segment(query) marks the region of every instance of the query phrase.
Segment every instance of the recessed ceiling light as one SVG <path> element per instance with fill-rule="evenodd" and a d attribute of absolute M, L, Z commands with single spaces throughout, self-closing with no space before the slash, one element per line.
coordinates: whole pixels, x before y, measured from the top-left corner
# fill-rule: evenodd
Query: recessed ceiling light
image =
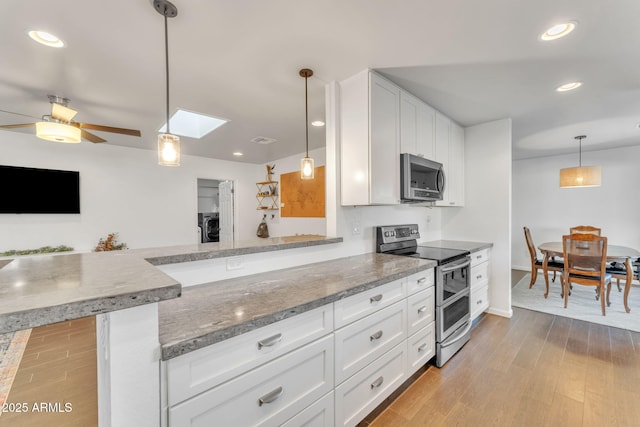
<path fill-rule="evenodd" d="M 556 91 L 560 92 L 564 92 L 573 90 L 578 88 L 582 86 L 582 82 L 571 82 L 562 85 L 556 88 Z"/>
<path fill-rule="evenodd" d="M 177 135 L 195 138 L 199 139 L 226 123 L 228 122 L 228 120 L 189 111 L 178 109 L 171 117 L 169 120 L 172 133 Z M 163 134 L 166 130 L 166 122 L 158 131 Z"/>
<path fill-rule="evenodd" d="M 553 26 L 546 30 L 540 37 L 541 40 L 546 41 L 554 40 L 565 36 L 572 32 L 576 26 L 576 21 L 568 21 L 570 22 L 561 23 Z"/>
<path fill-rule="evenodd" d="M 233 152 L 232 154 L 235 156 L 243 156 L 243 153 L 241 152 Z"/>
<path fill-rule="evenodd" d="M 311 122 L 312 126 L 320 127 L 325 125 L 325 122 L 320 120 L 316 120 Z"/>
<path fill-rule="evenodd" d="M 56 36 L 47 32 L 37 30 L 33 30 L 28 32 L 29 37 L 35 41 L 46 46 L 59 48 L 64 46 L 64 42 Z"/>

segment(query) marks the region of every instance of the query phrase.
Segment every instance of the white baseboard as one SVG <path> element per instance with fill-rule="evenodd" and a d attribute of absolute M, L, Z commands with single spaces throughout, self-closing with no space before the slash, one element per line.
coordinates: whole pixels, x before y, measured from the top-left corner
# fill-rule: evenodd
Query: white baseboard
<path fill-rule="evenodd" d="M 524 266 L 512 265 L 511 269 L 516 270 L 518 270 L 530 272 L 531 270 L 530 266 Z"/>
<path fill-rule="evenodd" d="M 485 312 L 503 317 L 510 318 L 513 316 L 513 312 L 512 308 L 509 308 L 509 310 L 496 309 L 491 307 L 489 307 L 489 309 Z"/>

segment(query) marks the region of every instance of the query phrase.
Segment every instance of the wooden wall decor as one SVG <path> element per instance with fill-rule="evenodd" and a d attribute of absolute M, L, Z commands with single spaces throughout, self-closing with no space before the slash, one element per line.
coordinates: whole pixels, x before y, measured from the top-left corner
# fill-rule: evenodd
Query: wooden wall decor
<path fill-rule="evenodd" d="M 320 166 L 315 168 L 315 178 L 312 180 L 302 180 L 300 176 L 300 171 L 292 172 L 280 175 L 280 192 L 281 208 L 280 213 L 281 217 L 316 217 L 321 218 L 325 217 L 325 166 Z"/>

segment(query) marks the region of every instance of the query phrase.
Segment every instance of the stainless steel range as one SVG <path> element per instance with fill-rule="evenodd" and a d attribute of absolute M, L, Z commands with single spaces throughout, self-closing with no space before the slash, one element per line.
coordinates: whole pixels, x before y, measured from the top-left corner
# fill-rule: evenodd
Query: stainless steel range
<path fill-rule="evenodd" d="M 417 241 L 420 237 L 417 223 L 408 225 L 376 226 L 376 252 L 432 260 L 438 264 L 435 270 L 436 316 L 436 366 L 441 367 L 469 340 L 471 327 L 470 312 L 470 262 L 469 251 L 439 248 L 418 245 Z"/>

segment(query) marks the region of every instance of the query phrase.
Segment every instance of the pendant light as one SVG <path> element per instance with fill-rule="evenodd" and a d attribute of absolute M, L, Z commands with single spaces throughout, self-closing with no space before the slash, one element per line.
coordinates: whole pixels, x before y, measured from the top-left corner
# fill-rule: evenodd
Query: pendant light
<path fill-rule="evenodd" d="M 164 16 L 165 42 L 165 61 L 166 83 L 166 133 L 160 133 L 158 136 L 158 164 L 165 166 L 180 166 L 180 140 L 178 136 L 171 134 L 170 130 L 169 109 L 169 68 L 168 45 L 168 31 L 167 18 L 177 16 L 177 8 L 170 2 L 166 0 L 154 0 L 153 5 L 156 11 Z"/>
<path fill-rule="evenodd" d="M 587 137 L 584 135 L 580 135 L 575 137 L 579 142 L 579 167 L 565 168 L 560 170 L 560 187 L 563 188 L 590 187 L 597 187 L 601 185 L 601 166 L 582 166 L 581 161 L 581 140 Z"/>
<path fill-rule="evenodd" d="M 308 78 L 313 75 L 313 70 L 304 68 L 299 71 L 299 75 L 305 79 L 305 115 L 306 137 L 306 155 L 301 161 L 301 179 L 307 180 L 314 179 L 314 160 L 309 157 L 308 149 L 309 141 L 309 134 L 308 127 L 309 123 L 308 114 L 308 87 L 307 82 Z"/>

